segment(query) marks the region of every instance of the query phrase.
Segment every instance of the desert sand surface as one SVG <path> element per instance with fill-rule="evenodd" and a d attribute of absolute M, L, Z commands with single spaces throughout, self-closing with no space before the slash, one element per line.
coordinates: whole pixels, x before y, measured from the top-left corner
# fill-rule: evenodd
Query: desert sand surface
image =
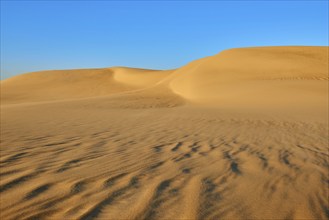
<path fill-rule="evenodd" d="M 120 67 L 96 69 L 44 71 L 24 74 L 1 81 L 0 215 L 2 219 L 217 219 L 329 219 L 328 79 L 329 47 L 295 47 L 263 47 L 232 49 L 195 61 L 175 70 L 148 70 Z"/>

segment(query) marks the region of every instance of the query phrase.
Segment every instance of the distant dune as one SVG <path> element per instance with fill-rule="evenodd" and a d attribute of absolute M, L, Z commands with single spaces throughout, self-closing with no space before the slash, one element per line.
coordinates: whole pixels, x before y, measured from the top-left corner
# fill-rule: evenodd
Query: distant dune
<path fill-rule="evenodd" d="M 328 91 L 329 47 L 288 46 L 284 47 L 256 47 L 225 50 L 219 54 L 194 61 L 178 69 L 165 71 L 120 67 L 97 69 L 57 70 L 28 73 L 1 81 L 0 219 L 219 219 L 329 219 L 329 192 Z"/>
<path fill-rule="evenodd" d="M 328 88 L 328 47 L 258 47 L 252 48 L 233 49 L 224 51 L 214 56 L 204 58 L 193 62 L 176 70 L 161 71 L 119 67 L 100 69 L 68 70 L 58 71 L 44 71 L 25 74 L 5 80 L 1 82 L 3 104 L 23 103 L 104 96 L 138 90 L 151 88 L 160 84 L 172 92 L 191 102 L 223 107 L 250 108 L 299 108 L 308 109 L 308 105 L 319 110 L 325 108 Z"/>
<path fill-rule="evenodd" d="M 20 103 L 70 99 L 102 96 L 144 88 L 152 85 L 158 82 L 170 73 L 170 71 L 156 71 L 131 68 L 117 67 L 112 68 L 100 69 L 55 70 L 53 71 L 45 71 L 29 73 L 21 75 L 5 80 L 1 81 L 2 96 L 1 96 L 3 103 Z"/>

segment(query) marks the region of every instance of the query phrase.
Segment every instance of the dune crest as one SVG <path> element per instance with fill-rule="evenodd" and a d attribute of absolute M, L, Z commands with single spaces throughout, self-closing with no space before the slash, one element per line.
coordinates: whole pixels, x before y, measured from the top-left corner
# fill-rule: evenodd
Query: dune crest
<path fill-rule="evenodd" d="M 143 88 L 152 86 L 158 83 L 170 75 L 174 70 L 161 71 L 157 70 L 150 70 L 131 68 L 117 67 L 113 67 L 115 68 L 110 68 L 115 72 L 114 77 L 114 79 L 121 83 L 129 85 Z"/>
<path fill-rule="evenodd" d="M 186 98 L 196 102 L 222 106 L 229 106 L 242 107 L 253 106 L 257 108 L 261 108 L 267 106 L 271 108 L 304 107 L 308 105 L 323 108 L 326 102 L 328 87 L 328 47 L 264 47 L 260 48 L 249 48 L 233 49 L 222 52 L 214 56 L 208 57 L 194 62 L 176 71 L 176 77 L 169 83 L 174 92 Z"/>
<path fill-rule="evenodd" d="M 165 71 L 118 67 L 99 69 L 51 71 L 36 72 L 22 75 L 5 80 L 1 82 L 1 92 L 2 104 L 36 102 L 54 100 L 61 100 L 104 96 L 127 92 L 143 90 L 154 87 L 162 87 L 169 93 L 175 93 L 191 103 L 233 108 L 252 108 L 283 109 L 292 108 L 299 109 L 311 106 L 321 109 L 325 108 L 328 86 L 328 47 L 296 47 L 267 47 L 232 49 L 224 51 L 216 55 L 197 60 L 178 69 Z"/>
<path fill-rule="evenodd" d="M 157 71 L 131 68 L 117 67 L 112 68 L 96 69 L 57 70 L 34 72 L 21 75 L 1 81 L 1 94 L 2 104 L 12 104 L 61 100 L 69 100 L 82 98 L 97 97 L 132 91 L 151 86 L 170 74 L 170 71 Z"/>

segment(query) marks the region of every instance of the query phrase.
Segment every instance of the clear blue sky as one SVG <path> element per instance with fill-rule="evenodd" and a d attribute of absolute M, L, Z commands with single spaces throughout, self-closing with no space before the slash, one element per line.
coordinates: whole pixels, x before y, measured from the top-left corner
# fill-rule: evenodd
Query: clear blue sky
<path fill-rule="evenodd" d="M 328 45 L 328 1 L 267 1 L 152 1 L 19 1 L 1 1 L 1 78 L 7 78 L 11 76 L 26 72 L 49 69 L 61 69 L 120 66 L 160 69 L 176 68 L 196 59 L 215 54 L 225 49 L 236 47 L 276 45 Z"/>

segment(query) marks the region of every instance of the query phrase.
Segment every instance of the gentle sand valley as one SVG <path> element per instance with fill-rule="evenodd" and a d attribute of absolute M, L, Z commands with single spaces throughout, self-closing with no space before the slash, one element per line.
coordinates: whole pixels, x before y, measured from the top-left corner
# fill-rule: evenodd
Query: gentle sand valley
<path fill-rule="evenodd" d="M 197 60 L 175 70 L 159 71 L 118 67 L 98 69 L 64 70 L 27 73 L 1 81 L 0 214 L 0 219 L 137 219 L 329 219 L 328 82 L 329 47 L 296 47 L 269 47 L 230 49 L 216 55 Z"/>

